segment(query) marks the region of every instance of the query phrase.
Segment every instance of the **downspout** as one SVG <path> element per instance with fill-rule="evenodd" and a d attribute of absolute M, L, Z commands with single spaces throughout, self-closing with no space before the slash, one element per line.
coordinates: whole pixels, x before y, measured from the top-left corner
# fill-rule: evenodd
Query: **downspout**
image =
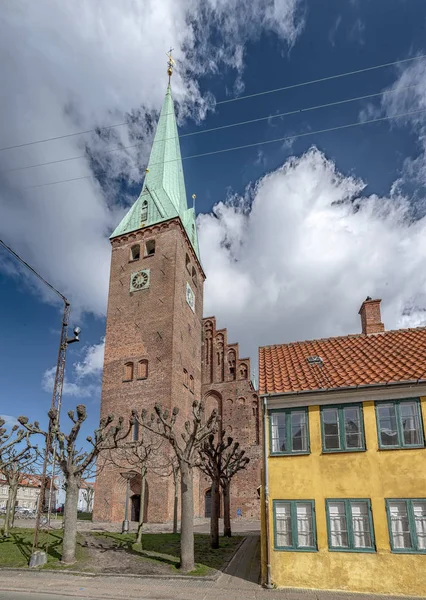
<path fill-rule="evenodd" d="M 263 586 L 268 589 L 272 589 L 273 585 L 271 580 L 270 547 L 269 516 L 269 501 L 268 466 L 267 443 L 267 401 L 265 396 L 263 399 L 263 424 L 264 428 L 263 437 L 263 449 L 264 471 L 264 506 L 265 512 L 264 519 L 265 517 L 266 545 L 266 582 Z"/>

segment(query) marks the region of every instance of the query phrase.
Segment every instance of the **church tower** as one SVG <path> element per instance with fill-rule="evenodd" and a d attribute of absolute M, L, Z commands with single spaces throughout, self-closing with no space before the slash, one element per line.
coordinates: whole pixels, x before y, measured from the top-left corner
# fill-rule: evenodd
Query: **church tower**
<path fill-rule="evenodd" d="M 111 413 L 129 417 L 133 408 L 152 410 L 156 402 L 169 409 L 178 406 L 182 414 L 186 415 L 194 399 L 201 399 L 201 355 L 203 287 L 205 277 L 200 261 L 194 209 L 188 207 L 170 79 L 159 119 L 141 195 L 111 235 L 112 250 L 101 405 L 101 418 Z M 118 466 L 107 466 L 98 472 L 93 515 L 95 521 L 123 521 L 126 483 Z M 145 513 L 147 522 L 165 522 L 173 519 L 173 479 L 151 471 L 147 478 Z M 130 484 L 132 519 L 139 512 L 140 478 L 135 477 Z M 134 431 L 131 435 L 138 436 L 142 432 Z M 171 451 L 165 446 L 165 455 Z"/>

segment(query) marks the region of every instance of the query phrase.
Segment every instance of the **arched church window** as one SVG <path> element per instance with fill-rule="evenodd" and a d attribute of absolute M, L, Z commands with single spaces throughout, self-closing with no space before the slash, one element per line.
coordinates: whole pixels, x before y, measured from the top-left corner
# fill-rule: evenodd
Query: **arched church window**
<path fill-rule="evenodd" d="M 145 244 L 145 256 L 153 256 L 155 253 L 155 240 L 151 239 L 153 240 L 148 240 Z"/>
<path fill-rule="evenodd" d="M 124 366 L 124 372 L 123 381 L 132 381 L 133 379 L 133 371 L 134 367 L 133 362 L 127 362 Z"/>
<path fill-rule="evenodd" d="M 248 371 L 247 365 L 244 363 L 242 363 L 239 368 L 240 375 L 240 379 L 247 379 Z"/>
<path fill-rule="evenodd" d="M 228 367 L 229 377 L 231 380 L 235 380 L 236 376 L 236 370 L 235 372 L 236 364 L 236 354 L 234 350 L 231 350 L 228 354 Z"/>
<path fill-rule="evenodd" d="M 132 441 L 138 441 L 139 439 L 139 424 L 136 420 L 133 425 L 132 432 Z"/>
<path fill-rule="evenodd" d="M 195 286 L 197 287 L 197 279 L 195 267 L 192 267 L 192 280 Z"/>
<path fill-rule="evenodd" d="M 140 245 L 138 244 L 131 247 L 130 258 L 130 260 L 139 260 L 140 256 Z"/>
<path fill-rule="evenodd" d="M 148 360 L 144 359 L 143 359 L 138 362 L 138 366 L 137 379 L 146 379 L 148 376 Z"/>
<path fill-rule="evenodd" d="M 145 201 L 143 201 L 141 211 L 141 223 L 145 222 L 147 220 L 148 214 L 148 203 L 145 199 Z"/>

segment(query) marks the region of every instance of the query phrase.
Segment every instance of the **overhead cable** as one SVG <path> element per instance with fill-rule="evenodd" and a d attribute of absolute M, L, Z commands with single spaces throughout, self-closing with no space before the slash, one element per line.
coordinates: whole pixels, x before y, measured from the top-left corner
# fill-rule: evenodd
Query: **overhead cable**
<path fill-rule="evenodd" d="M 413 84 L 413 85 L 395 88 L 372 94 L 365 95 L 337 101 L 289 111 L 272 115 L 269 115 L 254 119 L 242 121 L 203 130 L 199 130 L 185 134 L 179 135 L 179 139 L 226 129 L 264 121 L 303 113 L 362 100 L 377 97 L 396 92 L 400 92 L 418 87 L 424 84 Z M 84 154 L 76 156 L 21 167 L 17 167 L 0 171 L 0 173 L 14 172 L 55 164 L 71 161 L 84 159 L 88 156 Z M 127 146 L 121 146 L 106 150 L 105 153 L 118 152 L 116 151 L 131 149 L 143 145 L 144 141 Z M 159 140 L 154 140 L 154 143 L 163 142 L 173 138 L 170 137 Z"/>
<path fill-rule="evenodd" d="M 257 96 L 264 95 L 286 90 L 310 85 L 339 78 L 383 68 L 412 61 L 424 59 L 426 55 L 421 55 L 378 65 L 317 79 L 290 85 L 243 96 L 217 101 L 214 105 L 219 105 L 227 103 L 234 102 Z M 17 144 L 1 148 L 0 151 L 4 151 L 57 140 L 66 138 L 109 129 L 125 125 L 129 123 L 126 121 L 119 123 L 81 131 L 24 143 Z"/>
<path fill-rule="evenodd" d="M 288 141 L 323 133 L 352 128 L 368 124 L 386 121 L 409 116 L 421 113 L 426 112 L 426 108 L 368 120 L 360 122 L 359 121 L 339 126 L 283 137 L 227 148 L 192 155 L 180 158 L 186 160 L 208 156 L 269 144 Z M 93 175 L 89 175 L 63 180 L 28 186 L 24 186 L 22 189 L 38 188 L 73 181 L 95 178 L 97 177 Z M 179 158 L 172 159 L 151 165 L 164 164 L 171 162 L 176 162 Z M 97 174 L 107 173 L 107 170 L 100 170 Z M 136 170 L 136 167 L 130 170 Z"/>

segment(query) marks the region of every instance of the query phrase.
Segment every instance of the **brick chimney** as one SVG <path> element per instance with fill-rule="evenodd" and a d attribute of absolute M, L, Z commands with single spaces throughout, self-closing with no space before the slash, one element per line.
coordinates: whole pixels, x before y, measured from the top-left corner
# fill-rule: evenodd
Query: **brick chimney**
<path fill-rule="evenodd" d="M 361 306 L 359 313 L 361 317 L 362 333 L 367 335 L 384 331 L 384 325 L 381 321 L 381 314 L 380 307 L 381 299 L 372 299 L 368 296 Z"/>

